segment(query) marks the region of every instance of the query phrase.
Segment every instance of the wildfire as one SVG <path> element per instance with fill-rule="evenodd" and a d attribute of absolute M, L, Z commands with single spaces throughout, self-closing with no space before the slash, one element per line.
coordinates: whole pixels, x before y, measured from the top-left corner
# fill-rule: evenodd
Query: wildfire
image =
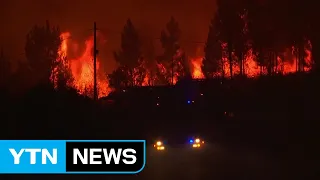
<path fill-rule="evenodd" d="M 202 71 L 202 60 L 203 62 L 202 48 L 198 47 L 196 50 L 196 57 L 194 58 L 188 58 L 191 60 L 188 62 L 192 63 L 190 64 L 191 72 L 190 70 L 191 74 L 191 75 L 193 79 L 204 79 L 205 77 Z"/>
<path fill-rule="evenodd" d="M 68 54 L 70 47 L 77 47 L 78 43 L 70 40 L 71 35 L 69 32 L 61 33 L 62 42 L 58 53 L 59 57 L 56 62 L 62 62 L 63 66 L 56 67 L 52 72 L 51 81 L 56 82 L 58 78 L 58 74 L 65 68 L 70 70 L 72 78 L 72 82 L 68 82 L 67 86 L 69 86 L 77 89 L 80 94 L 90 96 L 92 97 L 93 93 L 93 79 L 94 81 L 93 72 L 93 38 L 91 37 L 86 40 L 85 45 L 85 50 L 81 53 L 77 51 L 78 58 L 68 59 Z M 274 54 L 273 59 L 269 62 L 273 62 L 272 72 L 284 74 L 293 73 L 299 71 L 309 71 L 312 65 L 311 42 L 307 41 L 303 54 L 304 54 L 304 58 L 297 58 L 299 53 L 294 47 L 288 48 L 283 52 L 281 53 Z M 262 74 L 268 74 L 268 68 L 259 66 L 257 59 L 257 54 L 254 54 L 253 50 L 249 49 L 243 56 L 243 65 L 242 71 L 245 76 L 250 77 L 256 77 Z M 196 57 L 189 58 L 189 65 L 191 74 L 193 79 L 204 79 L 205 77 L 202 68 L 203 55 L 200 52 L 202 48 L 198 48 Z M 97 79 L 98 97 L 107 96 L 111 91 L 106 75 L 101 67 L 99 58 L 97 60 Z M 136 83 L 136 85 L 144 86 L 157 85 L 154 80 L 157 79 L 152 72 L 152 70 L 147 68 L 142 63 L 141 68 L 145 69 L 146 73 L 141 77 L 134 77 L 137 82 L 141 80 L 141 83 Z M 172 69 L 166 69 L 164 65 L 160 64 L 156 64 L 160 73 L 167 76 L 170 75 L 170 77 L 165 77 L 175 84 L 179 76 L 178 72 L 174 72 L 172 77 Z M 221 64 L 223 71 L 224 77 L 230 77 L 230 66 L 227 52 L 223 52 L 222 55 Z M 240 73 L 240 68 L 239 61 L 233 52 L 232 57 L 234 61 L 232 67 L 234 76 Z M 302 60 L 304 65 L 302 69 L 298 65 L 302 63 L 298 59 Z M 217 72 L 215 75 L 221 76 L 223 72 Z M 226 44 L 222 44 L 222 49 L 226 48 Z"/>
<path fill-rule="evenodd" d="M 279 53 L 274 60 L 273 72 L 278 73 L 285 74 L 294 73 L 298 71 L 298 65 L 299 61 L 297 55 L 297 53 L 294 47 L 290 47 L 292 48 L 287 48 L 285 52 Z M 267 67 L 260 67 L 257 62 L 257 58 L 252 49 L 249 49 L 244 56 L 243 69 L 244 75 L 251 78 L 256 77 L 262 74 L 267 74 Z M 193 79 L 200 79 L 204 78 L 204 76 L 201 68 L 202 64 L 203 57 L 198 57 L 194 58 L 191 58 L 190 63 L 191 61 L 191 71 Z M 311 50 L 312 46 L 310 41 L 308 41 L 304 48 L 304 52 L 305 56 L 302 61 L 306 62 L 302 70 L 303 71 L 307 72 L 311 70 L 312 62 L 312 57 Z M 221 61 L 225 77 L 230 77 L 230 65 L 228 57 L 225 53 Z M 240 74 L 240 65 L 235 61 L 232 67 L 233 69 L 233 75 Z M 238 58 L 233 55 L 234 61 Z M 222 75 L 220 71 L 217 75 L 220 76 Z M 226 47 L 226 44 L 222 45 Z"/>
<path fill-rule="evenodd" d="M 201 68 L 202 64 L 202 62 L 203 58 L 201 57 L 197 58 L 195 58 L 191 60 L 192 68 L 191 73 L 192 71 L 192 78 L 195 79 L 203 79 L 204 77 L 204 75 Z"/>
<path fill-rule="evenodd" d="M 62 42 L 58 53 L 60 57 L 58 61 L 60 61 L 61 57 L 64 58 L 69 65 L 64 67 L 70 68 L 71 73 L 73 82 L 67 86 L 70 86 L 77 89 L 80 94 L 91 96 L 93 95 L 93 83 L 94 79 L 93 72 L 93 36 L 86 40 L 85 45 L 85 49 L 83 53 L 77 58 L 72 59 L 68 59 L 68 53 L 69 47 L 73 45 L 74 47 L 79 44 L 70 41 L 71 34 L 69 32 L 65 32 L 60 35 Z M 97 83 L 98 97 L 106 96 L 110 93 L 111 89 L 109 87 L 107 79 L 100 65 L 100 61 L 101 60 L 97 59 Z M 60 69 L 55 71 L 62 71 Z"/>

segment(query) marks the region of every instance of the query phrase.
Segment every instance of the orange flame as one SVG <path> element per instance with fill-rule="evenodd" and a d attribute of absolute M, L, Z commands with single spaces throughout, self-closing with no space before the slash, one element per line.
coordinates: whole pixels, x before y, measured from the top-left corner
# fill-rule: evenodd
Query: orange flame
<path fill-rule="evenodd" d="M 194 79 L 201 79 L 205 78 L 201 68 L 202 64 L 202 62 L 203 58 L 201 57 L 197 58 L 191 59 L 192 70 L 191 71 L 193 80 Z"/>
<path fill-rule="evenodd" d="M 73 80 L 68 86 L 76 88 L 80 94 L 92 96 L 93 88 L 93 38 L 91 37 L 85 41 L 85 49 L 83 53 L 78 52 L 78 58 L 63 60 L 67 58 L 70 47 L 77 47 L 79 43 L 71 42 L 70 39 L 71 35 L 69 32 L 61 33 L 62 42 L 58 53 L 59 57 L 56 62 L 63 62 L 65 68 L 69 68 L 71 72 Z M 297 51 L 293 46 L 281 53 L 275 54 L 273 72 L 285 74 L 297 72 L 298 66 Z M 260 67 L 257 62 L 257 56 L 251 48 L 244 54 L 243 65 L 243 73 L 248 77 L 256 77 L 262 74 L 267 74 L 268 72 L 266 67 Z M 98 97 L 107 96 L 111 91 L 105 73 L 101 67 L 100 60 L 97 58 L 97 79 Z M 201 68 L 203 59 L 203 55 L 198 52 L 196 57 L 190 59 L 190 66 L 191 74 L 193 79 L 201 79 L 205 78 Z M 310 71 L 312 64 L 312 57 L 311 50 L 312 46 L 310 41 L 307 41 L 304 50 L 305 57 L 302 59 L 305 63 L 302 71 Z M 172 69 L 166 69 L 163 64 L 157 64 L 157 67 L 161 73 L 167 77 L 165 78 L 174 84 L 178 81 L 179 74 L 175 71 L 172 78 Z M 225 51 L 227 43 L 222 43 L 222 49 L 224 49 L 223 56 L 221 61 L 225 77 L 230 77 L 230 66 L 227 53 Z M 143 65 L 141 65 L 146 71 L 146 73 L 141 84 L 136 84 L 142 86 L 155 85 L 154 80 L 158 77 L 151 76 L 152 71 Z M 237 56 L 233 53 L 232 55 L 235 61 L 233 65 L 233 75 L 236 75 L 240 73 L 240 67 L 237 61 Z M 61 67 L 56 67 L 52 72 L 51 80 L 56 82 L 57 78 L 57 72 L 59 72 Z M 216 73 L 216 75 L 221 76 L 221 72 Z M 201 51 L 200 47 L 197 51 Z"/>
<path fill-rule="evenodd" d="M 92 96 L 94 76 L 93 75 L 94 70 L 93 65 L 93 37 L 90 37 L 85 43 L 85 51 L 77 58 L 71 59 L 67 59 L 67 62 L 70 63 L 70 69 L 72 74 L 73 82 L 71 86 L 77 89 L 80 94 L 85 95 Z M 106 96 L 110 93 L 111 89 L 109 87 L 107 79 L 100 65 L 100 61 L 101 60 L 97 59 L 97 83 L 98 97 Z M 58 54 L 66 58 L 68 57 L 68 53 L 69 45 L 73 45 L 75 46 L 79 44 L 69 41 L 71 35 L 69 32 L 65 32 L 60 35 L 62 41 L 61 46 Z"/>
<path fill-rule="evenodd" d="M 279 53 L 275 60 L 276 62 L 272 72 L 286 74 L 293 73 L 297 72 L 297 67 L 298 59 L 295 55 L 296 51 L 294 47 L 288 48 L 285 52 Z M 256 77 L 262 74 L 267 74 L 267 70 L 265 67 L 261 68 L 260 67 L 257 62 L 257 58 L 252 49 L 249 49 L 244 56 L 244 68 L 243 73 L 248 77 Z M 196 58 L 191 58 L 191 70 L 193 79 L 199 79 L 204 78 L 203 73 L 201 69 L 203 57 L 198 57 Z M 312 46 L 310 41 L 307 41 L 307 44 L 305 45 L 304 52 L 306 54 L 303 60 L 305 62 L 305 66 L 303 67 L 303 71 L 307 72 L 311 70 L 312 64 L 312 57 L 311 50 Z M 222 59 L 223 65 L 222 63 L 224 73 L 226 77 L 230 77 L 230 66 L 228 58 L 225 52 Z M 240 73 L 240 67 L 238 63 L 233 63 L 233 74 L 235 75 Z M 222 44 L 223 48 L 225 48 L 227 44 Z M 237 59 L 234 54 L 232 58 Z M 221 76 L 221 71 L 217 75 Z"/>

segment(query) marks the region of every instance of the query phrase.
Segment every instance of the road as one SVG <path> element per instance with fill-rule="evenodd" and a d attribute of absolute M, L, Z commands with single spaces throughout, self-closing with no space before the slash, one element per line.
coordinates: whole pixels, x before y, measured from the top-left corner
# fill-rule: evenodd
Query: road
<path fill-rule="evenodd" d="M 168 147 L 167 151 L 156 151 L 151 147 L 147 147 L 147 163 L 144 170 L 140 173 L 136 175 L 27 175 L 12 176 L 2 179 L 13 179 L 26 180 L 30 179 L 37 180 L 100 180 L 122 180 L 126 179 L 145 180 L 202 180 L 213 179 L 234 180 L 243 179 L 248 180 L 252 179 L 259 180 L 281 180 L 288 179 L 286 172 L 287 164 L 279 159 L 265 153 L 250 150 L 243 148 L 225 148 L 217 145 L 207 144 L 205 149 L 194 149 L 178 147 L 172 148 Z"/>
<path fill-rule="evenodd" d="M 187 149 L 177 148 L 169 149 L 168 152 L 156 152 L 149 150 L 148 162 L 146 168 L 139 176 L 148 177 L 145 179 L 155 179 L 159 180 L 170 179 L 198 180 L 199 179 L 275 179 L 284 179 L 279 177 L 284 175 L 285 169 L 281 169 L 280 163 L 273 158 L 264 154 L 250 151 L 247 149 L 240 148 L 236 149 L 228 149 L 215 145 L 211 145 L 205 149 Z"/>

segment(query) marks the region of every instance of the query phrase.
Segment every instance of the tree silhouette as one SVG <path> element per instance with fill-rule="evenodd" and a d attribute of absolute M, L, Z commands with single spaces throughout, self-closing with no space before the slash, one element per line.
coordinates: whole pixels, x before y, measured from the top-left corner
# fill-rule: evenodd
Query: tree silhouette
<path fill-rule="evenodd" d="M 216 27 L 219 28 L 219 36 L 220 40 L 226 43 L 227 43 L 227 51 L 229 63 L 230 72 L 230 76 L 232 79 L 233 73 L 233 67 L 234 61 L 232 53 L 234 52 L 235 44 L 236 43 L 238 39 L 239 33 L 242 29 L 240 25 L 239 25 L 242 20 L 241 19 L 238 5 L 241 3 L 235 1 L 229 0 L 218 0 L 217 3 L 218 8 L 217 13 L 217 14 L 219 14 L 220 21 L 220 25 Z"/>
<path fill-rule="evenodd" d="M 114 57 L 117 63 L 118 63 L 121 70 L 122 71 L 126 70 L 126 76 L 120 76 L 123 77 L 130 78 L 125 81 L 127 81 L 126 85 L 133 85 L 131 86 L 137 85 L 136 78 L 140 79 L 145 76 L 145 75 L 146 74 L 141 72 L 137 73 L 135 73 L 141 69 L 137 67 L 141 66 L 141 59 L 142 55 L 141 50 L 141 43 L 139 39 L 139 36 L 137 31 L 133 25 L 130 19 L 128 19 L 126 24 L 124 27 L 121 37 L 121 50 L 118 52 L 114 52 Z M 113 78 L 117 77 L 119 76 L 110 76 Z M 136 77 L 137 75 L 138 74 L 139 77 Z M 115 80 L 113 81 L 117 81 L 119 80 Z M 136 69 L 138 68 L 139 70 Z"/>
<path fill-rule="evenodd" d="M 134 69 L 133 76 L 135 77 L 134 82 L 135 80 L 135 85 L 138 86 L 142 86 L 143 83 L 146 75 L 147 74 L 146 67 L 146 62 L 142 56 L 139 60 L 139 66 L 138 66 Z"/>
<path fill-rule="evenodd" d="M 234 28 L 235 32 L 235 39 L 234 46 L 235 54 L 237 58 L 237 62 L 240 68 L 240 75 L 244 75 L 245 69 L 245 52 L 247 52 L 248 51 L 250 47 L 248 29 L 247 25 L 248 21 L 248 13 L 247 11 L 245 2 L 241 1 L 238 1 L 237 8 L 237 12 L 235 20 Z"/>
<path fill-rule="evenodd" d="M 143 60 L 144 64 L 144 68 L 147 70 L 146 74 L 148 82 L 147 81 L 147 85 L 154 85 L 155 77 L 156 79 L 157 66 L 155 49 L 153 41 L 151 38 L 145 38 L 143 44 L 143 53 L 144 57 Z"/>
<path fill-rule="evenodd" d="M 274 68 L 277 67 L 278 63 L 277 56 L 280 56 L 280 53 L 285 51 L 285 47 L 291 47 L 292 43 L 285 43 L 291 41 L 288 35 L 290 30 L 288 29 L 289 25 L 289 18 L 293 18 L 288 16 L 288 4 L 281 1 L 270 0 L 264 3 L 256 2 L 252 3 L 247 7 L 248 11 L 248 21 L 249 35 L 252 41 L 252 46 L 254 53 L 257 57 L 257 62 L 260 67 L 260 74 L 264 73 L 264 68 L 266 68 L 268 74 L 271 75 L 279 70 Z"/>
<path fill-rule="evenodd" d="M 270 5 L 269 10 L 271 12 L 268 17 L 268 21 L 269 31 L 266 37 L 267 38 L 269 38 L 269 50 L 272 51 L 271 54 L 273 57 L 272 59 L 270 56 L 269 60 L 271 60 L 275 63 L 268 63 L 269 65 L 268 71 L 273 66 L 277 68 L 273 70 L 276 73 L 282 73 L 282 68 L 278 69 L 277 69 L 279 64 L 277 63 L 282 63 L 283 65 L 285 58 L 284 60 L 283 52 L 285 52 L 287 47 L 291 47 L 290 32 L 291 32 L 290 28 L 289 30 L 290 22 L 288 18 L 292 18 L 288 11 L 289 10 L 288 5 L 289 4 L 284 1 L 269 0 Z M 279 56 L 282 61 L 283 62 L 278 62 L 278 59 L 274 59 Z"/>
<path fill-rule="evenodd" d="M 56 66 L 58 70 L 56 73 L 57 73 L 56 82 L 56 88 L 59 90 L 65 90 L 72 86 L 73 80 L 74 80 L 72 74 L 70 66 L 68 61 L 66 57 L 58 57 L 60 58 L 58 62 L 57 61 L 57 66 Z"/>
<path fill-rule="evenodd" d="M 181 31 L 178 23 L 172 16 L 170 20 L 166 25 L 166 30 L 163 30 L 161 33 L 160 41 L 161 41 L 162 48 L 164 49 L 164 53 L 163 56 L 167 57 L 165 58 L 170 58 L 176 54 L 176 50 L 178 49 L 180 36 L 181 36 Z M 165 60 L 167 59 L 162 59 Z"/>
<path fill-rule="evenodd" d="M 252 3 L 250 7 L 249 5 L 248 18 L 250 19 L 248 24 L 251 38 L 253 43 L 253 50 L 257 56 L 258 65 L 260 66 L 260 74 L 264 73 L 263 72 L 263 68 L 267 66 L 267 62 L 266 62 L 265 58 L 267 47 L 267 40 L 266 36 L 267 36 L 268 29 L 267 24 L 269 16 L 266 14 L 266 10 L 265 6 L 257 2 L 254 2 L 256 3 Z"/>
<path fill-rule="evenodd" d="M 27 34 L 25 47 L 25 51 L 26 57 L 34 74 L 38 78 L 41 83 L 48 83 L 50 80 L 51 71 L 57 66 L 56 60 L 58 57 L 58 52 L 61 42 L 60 35 L 60 31 L 58 27 L 51 27 L 48 21 L 47 21 L 45 26 L 34 26 L 31 31 Z"/>
<path fill-rule="evenodd" d="M 217 13 L 211 21 L 211 23 L 209 27 L 209 31 L 206 43 L 204 50 L 205 54 L 205 56 L 202 62 L 202 70 L 206 78 L 213 78 L 216 72 L 221 72 L 224 76 L 224 72 L 222 58 L 222 51 L 221 42 L 219 39 L 219 34 L 218 27 L 220 22 L 219 15 Z"/>
<path fill-rule="evenodd" d="M 5 56 L 2 47 L 0 50 L 0 88 L 5 87 L 7 84 L 9 77 L 11 73 L 11 65 L 7 58 Z"/>
<path fill-rule="evenodd" d="M 308 3 L 306 3 L 303 1 L 304 4 L 302 5 L 306 5 L 308 6 L 304 9 L 309 9 L 306 11 L 304 11 L 306 19 L 307 22 L 308 20 L 308 26 L 305 28 L 309 31 L 309 35 L 312 45 L 312 55 L 314 63 L 313 65 L 315 70 L 318 71 L 320 70 L 320 33 L 319 35 L 320 30 L 320 26 L 318 22 L 319 21 L 320 13 L 316 1 L 312 1 Z"/>
<path fill-rule="evenodd" d="M 295 50 L 293 54 L 297 57 L 296 58 L 297 71 L 304 71 L 304 67 L 306 67 L 305 56 L 306 56 L 305 51 L 305 49 L 306 39 L 310 37 L 308 33 L 307 32 L 308 26 L 309 26 L 307 18 L 307 14 L 306 12 L 310 10 L 305 8 L 308 6 L 301 5 L 301 1 L 299 1 L 295 0 L 290 3 L 289 10 L 290 19 L 288 19 L 289 23 L 289 26 L 288 26 L 290 30 L 288 31 L 291 36 L 290 39 L 291 40 L 290 45 L 293 45 Z"/>
<path fill-rule="evenodd" d="M 166 29 L 161 32 L 161 36 L 160 39 L 162 47 L 164 51 L 162 55 L 158 57 L 157 62 L 162 65 L 165 70 L 162 74 L 164 73 L 165 79 L 166 79 L 168 84 L 173 81 L 173 77 L 181 77 L 185 76 L 185 64 L 186 58 L 179 45 L 179 41 L 181 33 L 178 22 L 177 22 L 172 16 L 170 20 L 166 25 Z"/>
<path fill-rule="evenodd" d="M 109 82 L 109 86 L 116 89 L 121 89 L 119 88 L 127 86 L 127 84 L 126 80 L 128 79 L 127 76 L 127 72 L 125 71 L 128 71 L 122 68 L 124 67 L 118 67 L 117 69 L 112 72 L 112 73 L 107 75 Z"/>

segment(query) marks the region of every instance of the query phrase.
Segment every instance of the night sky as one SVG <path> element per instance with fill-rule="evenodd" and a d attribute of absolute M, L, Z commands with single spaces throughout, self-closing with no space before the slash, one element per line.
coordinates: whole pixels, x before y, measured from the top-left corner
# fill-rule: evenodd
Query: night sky
<path fill-rule="evenodd" d="M 131 18 L 134 24 L 143 35 L 143 39 L 149 41 L 152 39 L 157 49 L 158 54 L 161 53 L 159 42 L 156 38 L 160 37 L 160 31 L 165 28 L 165 24 L 169 21 L 170 16 L 174 16 L 179 22 L 182 33 L 182 45 L 189 56 L 193 56 L 197 48 L 204 46 L 201 44 L 193 43 L 189 41 L 205 41 L 207 35 L 209 23 L 216 9 L 214 0 L 119 0 L 115 1 L 101 0 L 2 0 L 0 7 L 0 18 L 2 26 L 0 36 L 0 44 L 8 56 L 15 62 L 25 59 L 23 54 L 24 50 L 25 35 L 36 23 L 40 24 L 44 24 L 47 19 L 54 25 L 59 25 L 62 31 L 69 30 L 72 34 L 74 39 L 82 43 L 90 35 L 94 20 L 105 36 L 107 40 L 106 45 L 100 45 L 101 58 L 105 63 L 110 64 L 105 68 L 109 71 L 113 69 L 115 64 L 112 55 L 112 51 L 118 50 L 120 41 L 120 33 L 127 19 Z"/>

